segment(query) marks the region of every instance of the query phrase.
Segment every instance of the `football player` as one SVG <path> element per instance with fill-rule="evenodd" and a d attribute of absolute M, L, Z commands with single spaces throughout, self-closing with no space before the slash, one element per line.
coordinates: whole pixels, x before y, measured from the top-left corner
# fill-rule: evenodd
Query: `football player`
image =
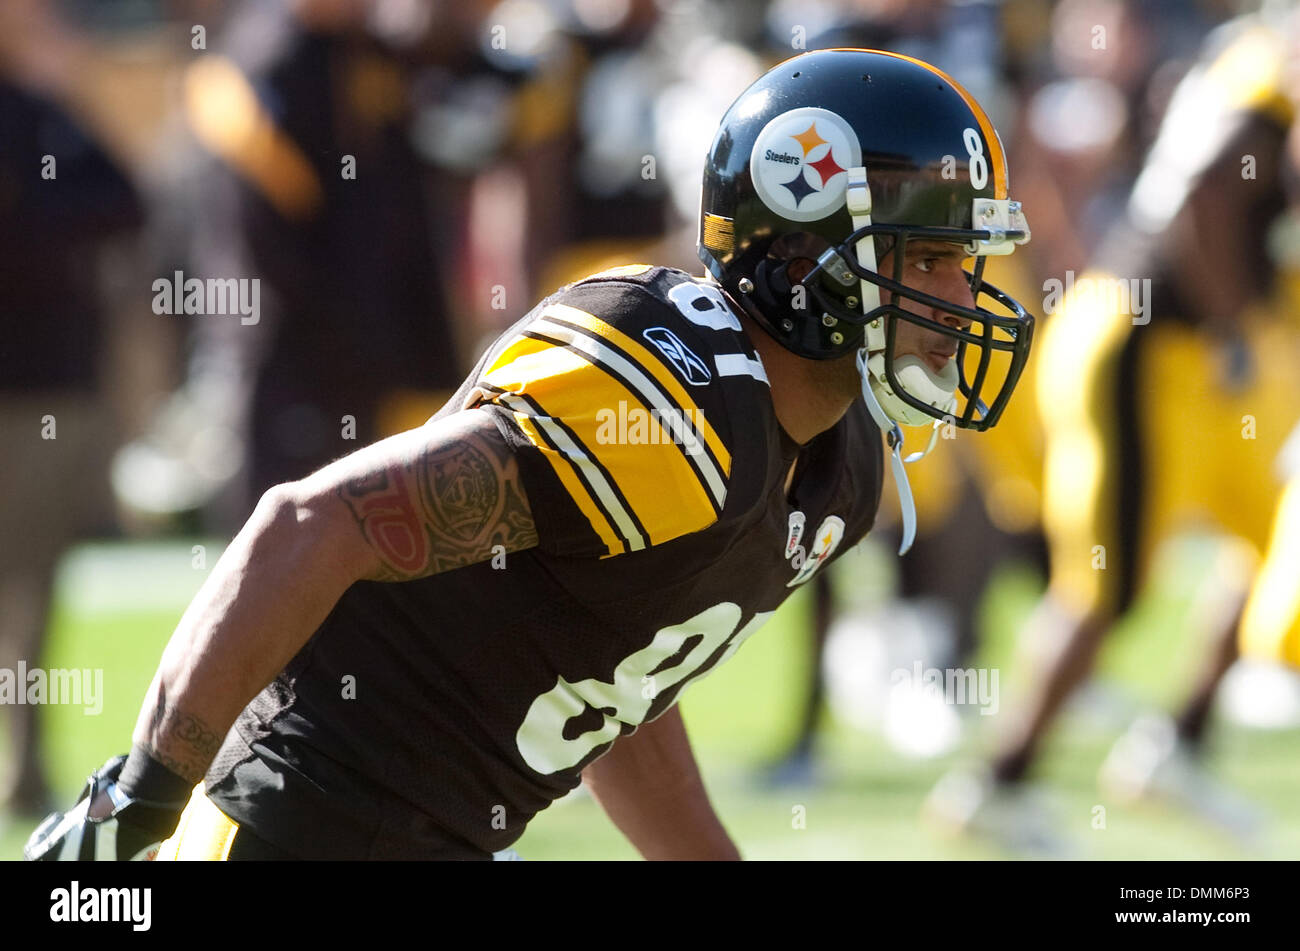
<path fill-rule="evenodd" d="M 1300 424 L 1291 433 L 1277 462 L 1284 485 L 1274 512 L 1268 544 L 1239 623 L 1239 646 L 1243 656 L 1277 662 L 1300 668 Z M 1276 230 L 1274 244 L 1280 259 L 1279 298 L 1291 322 L 1289 330 L 1294 334 L 1300 314 L 1300 124 L 1292 122 L 1286 143 L 1285 158 L 1290 187 L 1290 205 L 1285 226 Z M 1292 115 L 1300 109 L 1300 10 L 1287 20 L 1282 58 L 1286 65 L 1279 79 Z"/>
<path fill-rule="evenodd" d="M 533 815 L 583 782 L 646 858 L 738 858 L 738 851 L 710 806 L 675 703 L 686 684 L 732 656 L 794 589 L 870 530 L 880 497 L 885 432 L 895 473 L 903 471 L 901 424 L 987 429 L 1006 406 L 1029 351 L 1033 320 L 1021 305 L 980 280 L 984 255 L 1008 253 L 1030 237 L 1018 204 L 1009 199 L 1003 148 L 981 107 L 943 72 L 904 56 L 850 49 L 807 53 L 775 67 L 747 89 L 723 118 L 704 170 L 699 251 L 711 278 L 635 264 L 568 285 L 542 302 L 492 345 L 450 402 L 423 427 L 384 440 L 265 495 L 186 612 L 165 651 L 138 719 L 132 752 L 98 772 L 71 813 L 49 817 L 27 845 L 29 858 L 148 855 L 170 831 L 159 858 L 483 858 L 507 849 Z M 973 377 L 962 368 L 968 352 L 979 356 Z"/>
<path fill-rule="evenodd" d="M 1247 16 L 1210 35 L 1201 60 L 1179 85 L 1124 215 L 1098 254 L 1100 267 L 1081 276 L 1044 332 L 1037 367 L 1038 401 L 1047 442 L 1044 475 L 1044 522 L 1051 552 L 1050 587 L 1028 625 L 1042 653 L 1026 709 L 986 770 L 950 772 L 927 801 L 927 813 L 945 824 L 988 834 L 1025 850 L 1055 852 L 1065 847 L 1024 780 L 1061 705 L 1085 676 L 1114 622 L 1128 610 L 1145 580 L 1159 542 L 1198 522 L 1240 541 L 1218 565 L 1216 581 L 1195 619 L 1210 629 L 1211 647 L 1176 718 L 1142 718 L 1117 745 L 1101 771 L 1103 786 L 1123 799 L 1164 792 L 1234 832 L 1253 831 L 1253 814 L 1243 801 L 1213 784 L 1198 764 L 1217 686 L 1237 655 L 1234 617 L 1249 581 L 1251 548 L 1263 549 L 1276 492 L 1271 465 L 1300 399 L 1293 331 L 1275 318 L 1280 308 L 1265 242 L 1270 223 L 1286 205 L 1279 173 L 1282 147 L 1294 115 L 1279 86 L 1285 61 L 1281 35 L 1260 18 Z"/>

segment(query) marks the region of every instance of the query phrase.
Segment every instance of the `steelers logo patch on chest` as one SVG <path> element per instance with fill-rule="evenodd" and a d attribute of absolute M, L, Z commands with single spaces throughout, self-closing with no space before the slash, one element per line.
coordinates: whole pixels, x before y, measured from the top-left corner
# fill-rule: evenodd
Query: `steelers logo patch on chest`
<path fill-rule="evenodd" d="M 839 115 L 821 108 L 803 107 L 788 111 L 770 120 L 757 137 L 750 159 L 750 172 L 758 197 L 771 209 L 786 218 L 796 221 L 811 221 L 823 218 L 839 209 L 844 203 L 848 169 L 861 164 L 860 144 L 851 126 Z"/>
<path fill-rule="evenodd" d="M 829 515 L 824 518 L 811 540 L 811 548 L 794 578 L 788 582 L 787 587 L 794 587 L 805 583 L 834 554 L 843 538 L 845 530 L 845 523 L 839 516 Z"/>

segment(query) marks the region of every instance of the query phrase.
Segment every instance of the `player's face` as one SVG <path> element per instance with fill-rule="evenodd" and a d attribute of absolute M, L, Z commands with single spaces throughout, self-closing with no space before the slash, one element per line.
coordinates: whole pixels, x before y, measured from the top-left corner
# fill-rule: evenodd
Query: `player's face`
<path fill-rule="evenodd" d="M 974 300 L 963 265 L 968 258 L 961 245 L 947 242 L 917 240 L 907 242 L 902 282 L 907 286 L 965 307 L 974 307 Z M 924 360 L 935 373 L 940 373 L 957 352 L 957 341 L 953 338 L 905 320 L 898 320 L 894 356 L 913 354 Z M 970 326 L 970 320 L 903 298 L 901 308 L 939 323 L 963 330 Z M 878 271 L 887 276 L 893 276 L 894 260 L 892 251 L 881 260 Z"/>

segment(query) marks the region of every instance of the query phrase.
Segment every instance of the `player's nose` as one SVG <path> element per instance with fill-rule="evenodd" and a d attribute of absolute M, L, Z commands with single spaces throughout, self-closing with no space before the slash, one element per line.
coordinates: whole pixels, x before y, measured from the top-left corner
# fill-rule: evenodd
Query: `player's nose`
<path fill-rule="evenodd" d="M 943 268 L 936 295 L 942 299 L 964 308 L 974 309 L 974 297 L 965 271 L 958 263 Z M 931 318 L 959 330 L 967 330 L 972 322 L 972 318 L 940 309 L 935 309 Z"/>

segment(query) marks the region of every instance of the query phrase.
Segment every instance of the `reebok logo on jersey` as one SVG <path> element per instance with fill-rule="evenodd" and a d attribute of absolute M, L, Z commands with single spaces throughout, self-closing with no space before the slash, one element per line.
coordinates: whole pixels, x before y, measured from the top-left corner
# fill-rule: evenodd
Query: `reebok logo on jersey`
<path fill-rule="evenodd" d="M 643 331 L 643 337 L 652 343 L 669 361 L 687 383 L 696 386 L 707 385 L 711 379 L 711 373 L 706 362 L 688 348 L 672 331 L 664 327 L 654 327 Z"/>

